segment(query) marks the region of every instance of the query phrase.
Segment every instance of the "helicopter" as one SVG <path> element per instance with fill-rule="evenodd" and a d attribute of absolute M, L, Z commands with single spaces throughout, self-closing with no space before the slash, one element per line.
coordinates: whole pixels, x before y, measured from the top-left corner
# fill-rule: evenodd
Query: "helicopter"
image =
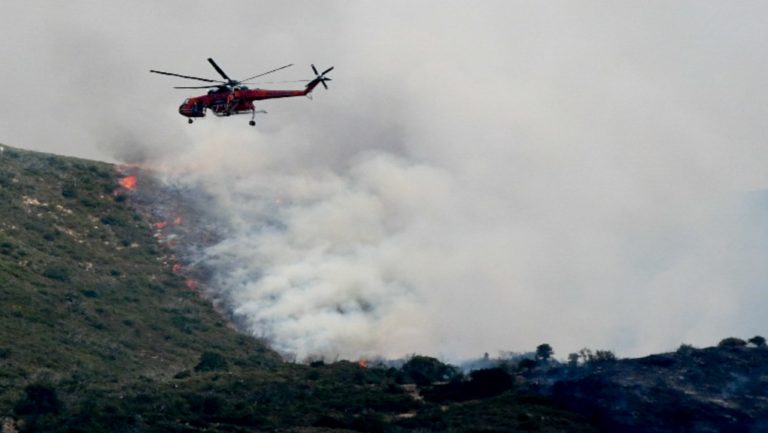
<path fill-rule="evenodd" d="M 255 126 L 255 113 L 267 113 L 263 110 L 256 111 L 253 101 L 259 100 L 300 96 L 309 96 L 317 85 L 322 84 L 324 88 L 328 89 L 326 82 L 333 81 L 325 75 L 333 70 L 333 66 L 320 73 L 313 64 L 311 66 L 316 78 L 309 80 L 300 80 L 291 82 L 308 82 L 303 90 L 285 90 L 249 89 L 246 85 L 250 81 L 292 66 L 292 64 L 287 65 L 240 80 L 232 80 L 212 58 L 206 59 L 225 81 L 178 74 L 174 73 L 155 70 L 150 70 L 151 73 L 166 75 L 212 83 L 217 83 L 203 86 L 178 86 L 174 89 L 210 89 L 207 94 L 185 99 L 179 108 L 179 113 L 188 118 L 188 123 L 192 124 L 195 118 L 204 118 L 208 109 L 215 115 L 219 117 L 251 113 L 249 125 Z"/>

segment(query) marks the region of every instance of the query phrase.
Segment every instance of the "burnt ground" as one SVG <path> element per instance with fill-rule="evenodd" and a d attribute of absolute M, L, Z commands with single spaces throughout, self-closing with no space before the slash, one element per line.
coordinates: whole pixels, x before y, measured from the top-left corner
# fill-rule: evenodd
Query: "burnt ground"
<path fill-rule="evenodd" d="M 561 366 L 531 375 L 529 385 L 539 393 L 549 396 L 560 406 L 583 415 L 603 431 L 610 432 L 666 433 L 673 432 L 768 432 L 768 349 L 748 346 L 736 347 L 714 347 L 699 349 L 684 347 L 676 352 L 648 356 L 643 358 L 601 362 L 576 368 Z"/>

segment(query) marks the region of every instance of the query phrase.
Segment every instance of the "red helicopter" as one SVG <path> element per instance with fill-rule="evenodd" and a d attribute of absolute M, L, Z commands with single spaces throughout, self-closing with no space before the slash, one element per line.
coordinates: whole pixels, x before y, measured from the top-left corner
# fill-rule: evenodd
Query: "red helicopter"
<path fill-rule="evenodd" d="M 321 73 L 311 64 L 312 69 L 316 77 L 311 80 L 298 80 L 308 82 L 303 90 L 280 90 L 250 89 L 244 84 L 255 84 L 249 81 L 292 66 L 291 64 L 241 80 L 232 80 L 211 58 L 206 59 L 213 67 L 226 81 L 209 79 L 154 70 L 149 72 L 218 84 L 202 86 L 195 86 L 173 87 L 177 89 L 210 89 L 206 95 L 199 96 L 186 99 L 179 108 L 179 113 L 189 118 L 188 123 L 193 123 L 193 118 L 200 118 L 205 117 L 207 109 L 211 109 L 215 116 L 226 116 L 251 113 L 250 125 L 255 127 L 255 109 L 253 101 L 258 100 L 309 95 L 317 85 L 321 84 L 328 90 L 326 82 L 332 80 L 325 75 L 335 68 L 331 67 Z M 263 109 L 258 113 L 267 113 Z"/>

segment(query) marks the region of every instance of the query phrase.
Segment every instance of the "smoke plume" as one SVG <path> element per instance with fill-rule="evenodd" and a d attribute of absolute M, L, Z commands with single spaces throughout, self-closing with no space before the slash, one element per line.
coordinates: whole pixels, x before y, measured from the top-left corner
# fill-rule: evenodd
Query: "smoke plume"
<path fill-rule="evenodd" d="M 279 349 L 300 356 L 351 357 L 370 354 L 394 356 L 417 352 L 456 358 L 503 350 L 529 350 L 546 341 L 561 355 L 585 346 L 631 355 L 675 348 L 679 343 L 708 344 L 727 335 L 749 336 L 765 331 L 765 203 L 758 192 L 768 186 L 767 107 L 764 11 L 718 2 L 652 2 L 642 9 L 598 2 L 531 4 L 527 2 L 489 2 L 481 6 L 453 1 L 436 6 L 407 3 L 307 3 L 299 7 L 195 4 L 195 8 L 163 3 L 153 13 L 92 8 L 85 3 L 66 4 L 84 16 L 29 13 L 27 21 L 44 20 L 47 31 L 29 39 L 43 59 L 24 73 L 61 65 L 73 93 L 63 90 L 52 102 L 70 108 L 50 131 L 11 121 L 15 112 L 5 107 L 3 129 L 48 144 L 47 150 L 77 149 L 82 156 L 108 151 L 113 158 L 165 165 L 176 181 L 203 188 L 226 234 L 198 258 L 214 269 L 214 288 L 254 334 L 270 338 Z M 241 77 L 291 62 L 298 65 L 281 79 L 308 78 L 310 61 L 322 68 L 334 65 L 330 92 L 319 89 L 312 103 L 297 97 L 259 105 L 271 112 L 249 130 L 246 118 L 206 119 L 188 127 L 175 111 L 182 98 L 168 87 L 181 84 L 146 72 L 150 68 L 211 77 L 205 58 L 212 55 L 232 76 Z M 226 17 L 227 29 L 214 35 L 197 26 L 211 16 Z M 13 92 L 13 101 L 26 101 L 32 87 Z M 70 62 L 85 52 L 90 62 Z M 253 41 L 252 48 L 231 41 Z"/>

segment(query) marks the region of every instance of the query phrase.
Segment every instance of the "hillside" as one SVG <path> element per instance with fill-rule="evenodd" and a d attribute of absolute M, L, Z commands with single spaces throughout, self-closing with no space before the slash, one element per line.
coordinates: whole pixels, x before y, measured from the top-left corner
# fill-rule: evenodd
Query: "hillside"
<path fill-rule="evenodd" d="M 401 362 L 286 362 L 261 340 L 237 332 L 231 316 L 215 309 L 205 294 L 207 269 L 188 265 L 183 254 L 216 241 L 216 233 L 204 215 L 205 198 L 190 197 L 195 191 L 181 193 L 142 171 L 136 190 L 128 174 L 109 164 L 31 152 L 3 146 L 0 152 L 0 422 L 0 432 L 249 432 L 260 431 L 319 432 L 657 432 L 768 432 L 768 350 L 761 336 L 749 341 L 727 338 L 718 347 L 699 349 L 684 345 L 676 352 L 635 359 L 616 359 L 611 352 L 585 350 L 566 364 L 550 358 L 552 347 L 542 352 L 497 360 L 482 358 L 470 374 L 430 357 L 413 355 Z"/>
<path fill-rule="evenodd" d="M 542 431 L 594 431 L 579 415 L 556 409 L 548 399 L 534 399 L 506 388 L 504 394 L 490 393 L 487 400 L 432 403 L 421 399 L 412 384 L 424 375 L 384 366 L 367 368 L 351 362 L 288 364 L 259 340 L 237 333 L 187 279 L 179 274 L 170 245 L 157 238 L 157 224 L 147 218 L 152 202 L 135 208 L 120 181 L 124 176 L 109 164 L 31 152 L 4 146 L 0 152 L 0 396 L 0 418 L 5 418 L 3 431 L 84 432 L 392 431 Z M 443 378 L 434 376 L 422 386 Z"/>

